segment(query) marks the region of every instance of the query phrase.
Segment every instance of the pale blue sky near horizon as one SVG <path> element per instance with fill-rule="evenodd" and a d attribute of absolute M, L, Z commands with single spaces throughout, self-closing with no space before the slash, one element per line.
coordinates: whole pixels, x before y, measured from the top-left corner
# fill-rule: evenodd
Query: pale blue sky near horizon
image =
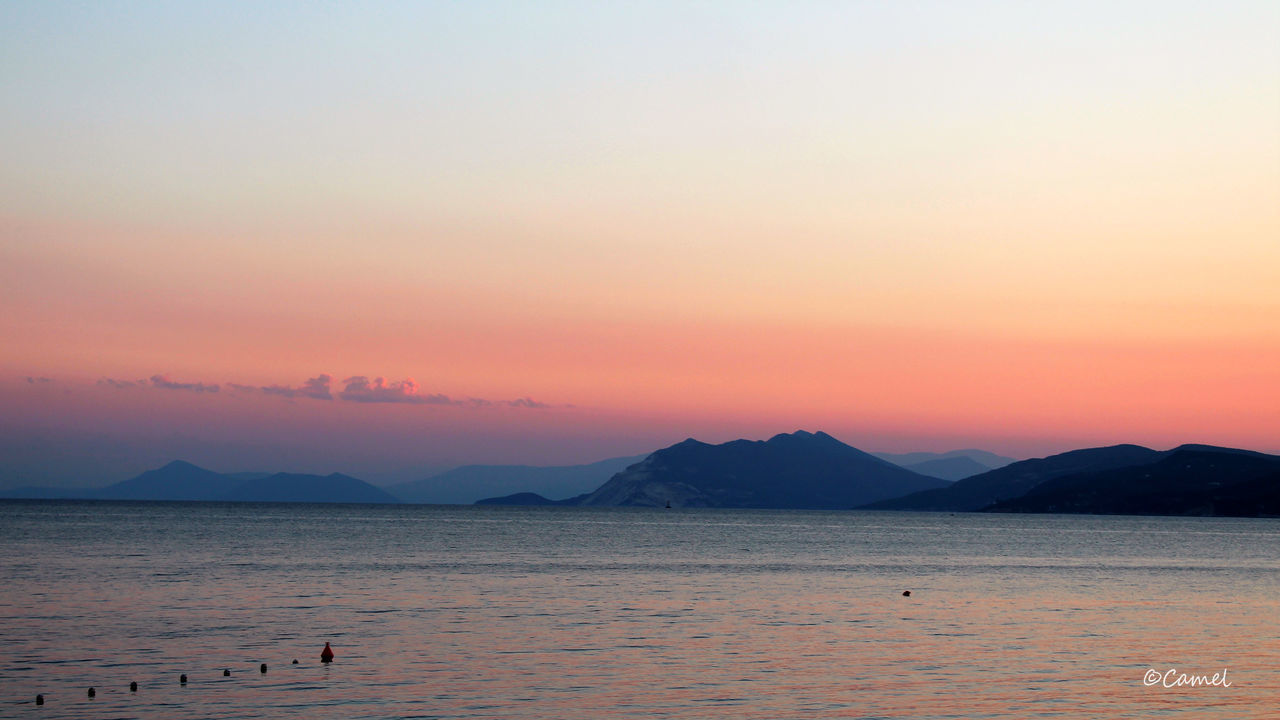
<path fill-rule="evenodd" d="M 0 97 L 9 110 L 0 121 L 9 170 L 0 172 L 10 213 L 18 207 L 177 221 L 193 214 L 215 223 L 231 216 L 323 210 L 323 199 L 353 191 L 334 174 L 368 177 L 367 196 L 352 210 L 411 213 L 424 188 L 470 208 L 484 192 L 525 190 L 533 203 L 549 192 L 588 191 L 599 173 L 609 173 L 615 192 L 655 192 L 652 181 L 734 181 L 746 146 L 761 154 L 754 162 L 781 173 L 820 166 L 823 152 L 841 153 L 832 132 L 858 130 L 859 141 L 880 138 L 886 152 L 863 151 L 862 162 L 887 176 L 931 153 L 946 161 L 946 145 L 957 139 L 1020 140 L 1019 125 L 1100 126 L 1133 105 L 1138 118 L 1152 110 L 1201 116 L 1213 128 L 1214 105 L 1247 96 L 1280 103 L 1280 92 L 1257 93 L 1257 83 L 1271 83 L 1280 52 L 1271 44 L 1280 16 L 1278 3 L 1123 2 L 945 3 L 125 3 L 7 2 L 0 9 Z M 248 197 L 264 188 L 276 192 L 270 209 Z M 1130 135 L 1101 132 L 1096 142 L 1125 141 Z M 1203 90 L 1198 106 L 1187 105 L 1187 87 Z M 96 196 L 84 191 L 97 182 L 110 190 Z"/>

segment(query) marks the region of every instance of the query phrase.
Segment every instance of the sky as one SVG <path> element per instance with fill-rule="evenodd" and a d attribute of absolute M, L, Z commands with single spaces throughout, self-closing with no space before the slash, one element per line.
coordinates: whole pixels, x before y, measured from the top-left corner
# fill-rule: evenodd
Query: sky
<path fill-rule="evenodd" d="M 219 471 L 345 472 L 377 483 L 410 480 L 466 463 L 571 464 L 651 451 L 691 436 L 710 442 L 820 429 L 869 452 L 980 448 L 1022 458 L 1123 441 L 1163 448 L 1194 441 L 1280 453 L 1280 4 L 1272 2 L 323 3 L 11 2 L 0 6 L 0 484 L 104 485 L 179 457 Z"/>

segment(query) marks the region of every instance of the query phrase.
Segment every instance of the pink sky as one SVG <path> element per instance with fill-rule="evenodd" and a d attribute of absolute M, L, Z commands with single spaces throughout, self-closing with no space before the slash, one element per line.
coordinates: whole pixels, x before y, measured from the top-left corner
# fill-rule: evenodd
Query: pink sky
<path fill-rule="evenodd" d="M 1223 9 L 1168 3 L 1156 24 L 1137 6 L 1073 12 L 1074 4 L 983 6 L 982 12 L 878 6 L 705 9 L 711 33 L 683 34 L 678 8 L 551 10 L 532 19 L 446 7 L 328 18 L 323 10 L 264 10 L 256 25 L 142 9 L 132 18 L 21 4 L 4 9 L 0 148 L 0 424 L 7 436 L 0 483 L 67 480 L 113 443 L 130 449 L 100 468 L 118 474 L 184 453 L 217 469 L 340 470 L 375 480 L 410 479 L 455 463 L 574 463 L 649 451 L 691 435 L 710 442 L 819 428 L 865 450 L 945 450 L 971 445 L 1024 458 L 1091 444 L 1204 442 L 1280 452 L 1280 10 L 1242 2 Z M 458 403 L 343 401 L 347 377 L 415 382 L 412 398 L 444 395 Z M 298 387 L 327 373 L 334 400 L 263 393 L 261 387 Z M 37 478 L 42 448 L 57 447 L 81 464 Z M 152 382 L 119 389 L 103 382 L 152 379 L 220 387 L 216 393 Z M 134 34 L 140 52 L 121 56 L 110 38 Z M 267 30 L 296 26 L 286 53 Z M 456 36 L 427 37 L 440 22 L 446 13 Z"/>

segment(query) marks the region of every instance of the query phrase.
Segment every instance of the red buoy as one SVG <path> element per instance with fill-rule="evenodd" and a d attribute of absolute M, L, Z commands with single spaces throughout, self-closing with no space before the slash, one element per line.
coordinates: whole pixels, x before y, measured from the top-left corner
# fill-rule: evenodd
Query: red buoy
<path fill-rule="evenodd" d="M 334 653 L 330 647 L 329 642 L 326 642 L 321 654 L 321 661 L 324 663 L 332 662 L 334 658 Z"/>

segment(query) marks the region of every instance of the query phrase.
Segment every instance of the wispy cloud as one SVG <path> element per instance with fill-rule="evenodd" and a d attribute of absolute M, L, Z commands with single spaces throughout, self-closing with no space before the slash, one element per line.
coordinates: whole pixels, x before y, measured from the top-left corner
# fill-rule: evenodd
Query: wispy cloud
<path fill-rule="evenodd" d="M 25 379 L 26 383 L 31 384 L 48 384 L 53 382 L 51 378 L 41 376 L 39 377 L 27 376 Z"/>
<path fill-rule="evenodd" d="M 157 388 L 169 390 L 182 390 L 203 393 L 217 393 L 221 390 L 219 384 L 209 384 L 201 382 L 191 382 L 187 383 L 174 381 L 170 379 L 167 375 L 158 374 L 150 377 L 149 380 L 152 386 Z"/>
<path fill-rule="evenodd" d="M 365 376 L 352 376 L 343 381 L 345 386 L 339 397 L 344 401 L 366 403 L 400 403 L 446 405 L 461 404 L 440 393 L 419 394 L 420 386 L 413 378 L 388 383 L 383 377 L 377 377 L 371 381 Z"/>

